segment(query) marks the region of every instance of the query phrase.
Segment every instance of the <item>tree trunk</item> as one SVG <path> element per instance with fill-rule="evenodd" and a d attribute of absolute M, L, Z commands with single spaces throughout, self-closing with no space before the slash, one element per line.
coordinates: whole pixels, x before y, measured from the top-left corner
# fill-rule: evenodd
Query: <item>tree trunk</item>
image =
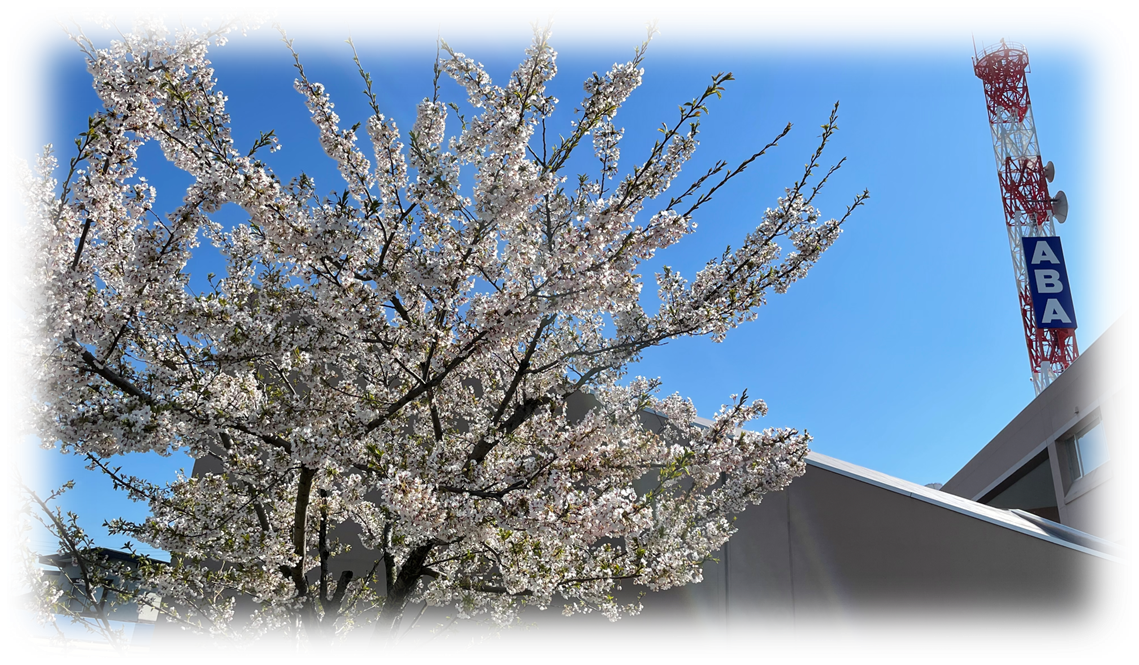
<path fill-rule="evenodd" d="M 371 638 L 368 642 L 368 650 L 364 656 L 390 657 L 400 634 L 400 625 L 403 621 L 403 611 L 423 572 L 428 553 L 433 547 L 433 543 L 426 543 L 411 551 L 394 581 L 389 576 L 387 582 L 387 596 L 384 600 L 384 606 L 380 607 L 375 626 L 371 633 Z"/>
<path fill-rule="evenodd" d="M 323 629 L 315 604 L 316 599 L 309 594 L 303 597 L 300 613 L 301 627 L 305 635 L 310 642 L 318 642 L 324 640 Z"/>

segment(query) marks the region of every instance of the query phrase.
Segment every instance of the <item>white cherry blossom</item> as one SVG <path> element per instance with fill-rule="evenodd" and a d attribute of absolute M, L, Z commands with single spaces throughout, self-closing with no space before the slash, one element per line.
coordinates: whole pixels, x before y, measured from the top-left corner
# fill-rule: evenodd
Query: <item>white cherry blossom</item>
<path fill-rule="evenodd" d="M 753 316 L 770 292 L 782 293 L 820 258 L 864 193 L 840 219 L 825 220 L 813 206 L 820 152 L 835 129 L 833 113 L 806 171 L 742 241 L 689 279 L 667 268 L 656 276 L 659 310 L 642 309 L 639 265 L 694 231 L 698 208 L 772 144 L 733 169 L 721 163 L 676 194 L 672 189 L 698 144 L 698 121 L 732 76 L 721 74 L 668 125 L 644 162 L 620 165 L 618 111 L 641 82 L 647 47 L 587 81 L 574 123 L 559 141 L 546 143 L 558 103 L 546 88 L 558 70 L 549 30 L 541 30 L 506 83 L 496 85 L 481 65 L 442 42 L 435 96 L 418 102 L 415 124 L 406 135 L 382 112 L 362 67 L 373 115 L 361 121 L 370 148 L 344 127 L 324 86 L 309 79 L 295 50 L 296 86 L 344 183 L 344 197 L 321 200 L 307 175 L 286 182 L 235 142 L 207 52 L 233 29 L 171 31 L 153 21 L 102 48 L 76 34 L 104 108 L 93 114 L 67 170 L 47 150 L 27 188 L 34 259 L 30 346 L 37 370 L 37 427 L 43 441 L 90 460 L 152 510 L 143 523 L 114 520 L 111 529 L 172 554 L 172 564 L 144 566 L 145 586 L 162 594 L 167 615 L 203 633 L 256 635 L 298 625 L 309 639 L 371 623 L 381 635 L 399 626 L 407 602 L 421 600 L 508 625 L 524 606 L 619 616 L 639 609 L 613 599 L 619 584 L 660 589 L 701 581 L 701 565 L 732 535 L 731 516 L 802 474 L 809 436 L 793 429 L 742 430 L 767 410 L 763 403 L 732 395 L 709 427 L 698 426 L 691 401 L 658 394 L 658 382 L 625 374 L 645 349 L 682 336 L 707 335 L 717 340 Z M 131 452 L 179 450 L 212 459 L 225 470 L 154 485 L 118 472 L 113 458 Z M 155 211 L 155 189 L 137 170 L 138 149 L 150 141 L 193 179 L 177 209 Z M 228 266 L 204 295 L 188 291 L 187 267 L 201 242 L 217 246 Z M 363 552 L 372 565 L 332 580 L 329 561 Z M 227 232 L 210 216 L 228 202 L 239 205 L 248 219 Z M 601 167 L 582 177 L 566 172 L 570 158 L 591 151 Z M 444 96 L 461 91 L 477 114 L 463 119 Z M 237 621 L 236 594 L 254 600 L 253 615 Z M 663 428 L 645 428 L 645 413 L 662 416 Z M 280 148 L 270 132 L 256 148 Z"/>

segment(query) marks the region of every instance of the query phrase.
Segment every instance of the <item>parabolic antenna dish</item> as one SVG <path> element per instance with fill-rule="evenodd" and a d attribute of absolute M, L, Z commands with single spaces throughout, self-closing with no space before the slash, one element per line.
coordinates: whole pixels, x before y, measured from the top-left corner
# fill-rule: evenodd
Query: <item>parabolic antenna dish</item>
<path fill-rule="evenodd" d="M 1069 204 L 1066 194 L 1060 189 L 1052 200 L 1052 207 L 1053 217 L 1057 223 L 1062 223 L 1066 220 L 1069 210 Z"/>

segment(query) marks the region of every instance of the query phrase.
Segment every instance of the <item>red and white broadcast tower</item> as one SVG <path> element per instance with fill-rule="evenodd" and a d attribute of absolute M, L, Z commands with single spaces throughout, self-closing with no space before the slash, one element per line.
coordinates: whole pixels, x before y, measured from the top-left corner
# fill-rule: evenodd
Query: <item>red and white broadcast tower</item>
<path fill-rule="evenodd" d="M 1034 387 L 1037 395 L 1076 359 L 1078 352 L 1074 329 L 1039 329 L 1035 321 L 1022 241 L 1023 237 L 1054 236 L 1054 220 L 1063 222 L 1067 212 L 1067 203 L 1062 191 L 1054 198 L 1049 195 L 1048 185 L 1054 174 L 1051 162 L 1045 165 L 1041 158 L 1025 74 L 1030 71 L 1027 51 L 1020 44 L 1010 44 L 1002 40 L 999 44 L 982 50 L 973 60 L 975 75 L 983 81 L 1006 223 Z"/>

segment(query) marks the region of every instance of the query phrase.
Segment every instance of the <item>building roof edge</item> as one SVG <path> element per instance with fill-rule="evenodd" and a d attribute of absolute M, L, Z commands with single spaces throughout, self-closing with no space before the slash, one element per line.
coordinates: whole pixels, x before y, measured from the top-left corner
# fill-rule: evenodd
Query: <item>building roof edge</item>
<path fill-rule="evenodd" d="M 993 507 L 904 480 L 819 453 L 812 451 L 807 456 L 807 464 L 920 501 L 1058 545 L 1109 560 L 1122 563 L 1124 559 L 1093 547 L 1099 546 L 1119 552 L 1119 546 L 1086 533 L 1056 524 L 1057 529 L 1045 529 L 1040 522 L 1049 522 L 1040 518 L 1030 520 L 1015 512 Z"/>

